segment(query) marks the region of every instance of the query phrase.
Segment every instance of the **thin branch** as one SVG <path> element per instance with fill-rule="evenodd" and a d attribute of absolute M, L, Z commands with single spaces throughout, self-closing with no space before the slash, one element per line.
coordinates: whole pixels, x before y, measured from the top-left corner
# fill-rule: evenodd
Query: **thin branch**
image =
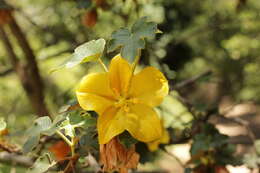
<path fill-rule="evenodd" d="M 12 69 L 6 69 L 0 72 L 0 77 L 2 77 L 6 76 L 10 74 L 15 70 Z"/>
<path fill-rule="evenodd" d="M 252 143 L 254 143 L 256 139 L 256 137 L 254 133 L 252 131 L 249 125 L 249 122 L 238 117 L 230 118 L 228 118 L 220 114 L 218 114 L 218 117 L 222 118 L 222 119 L 230 121 L 242 126 L 245 127 L 245 128 L 247 131 L 249 137 Z"/>
<path fill-rule="evenodd" d="M 184 170 L 185 168 L 185 166 L 179 158 L 172 153 L 167 150 L 166 148 L 162 148 L 162 152 L 163 151 L 167 154 L 175 159 Z"/>
<path fill-rule="evenodd" d="M 2 163 L 11 164 L 9 165 L 14 165 L 14 164 L 19 166 L 26 167 L 31 167 L 33 164 L 33 160 L 29 157 L 16 154 L 12 153 L 4 152 L 0 152 L 0 162 Z"/>
<path fill-rule="evenodd" d="M 192 84 L 196 82 L 202 78 L 208 76 L 212 74 L 212 72 L 213 71 L 210 70 L 206 71 L 189 79 L 183 81 L 178 83 L 175 85 L 173 85 L 171 89 L 180 89 Z"/>

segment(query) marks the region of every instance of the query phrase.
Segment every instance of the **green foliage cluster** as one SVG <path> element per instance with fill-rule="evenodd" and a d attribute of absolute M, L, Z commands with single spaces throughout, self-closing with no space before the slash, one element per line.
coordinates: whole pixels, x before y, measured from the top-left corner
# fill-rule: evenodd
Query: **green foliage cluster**
<path fill-rule="evenodd" d="M 37 148 L 39 148 L 40 136 L 53 136 L 57 135 L 63 139 L 66 138 L 64 141 L 71 145 L 71 140 L 76 137 L 78 138 L 80 147 L 79 146 L 81 157 L 85 157 L 90 153 L 96 154 L 98 151 L 98 144 L 96 136 L 96 116 L 93 112 L 88 113 L 83 111 L 77 110 L 69 111 L 65 113 L 57 115 L 53 121 L 47 116 L 41 117 L 35 120 L 35 122 L 31 128 L 27 132 L 28 136 L 29 136 L 23 147 L 23 153 L 28 154 L 26 153 L 33 152 L 37 155 Z M 55 168 L 57 169 L 58 163 L 51 157 L 49 151 L 38 157 L 33 166 L 29 171 L 31 173 L 35 172 L 42 173 Z"/>
<path fill-rule="evenodd" d="M 68 103 L 75 98 L 74 91 L 75 85 L 84 74 L 101 69 L 93 61 L 103 56 L 106 63 L 114 53 L 113 51 L 119 48 L 122 55 L 132 62 L 140 50 L 144 53 L 140 60 L 142 64 L 155 66 L 164 72 L 172 85 L 179 82 L 205 71 L 210 70 L 214 72 L 214 76 L 207 76 L 207 79 L 197 81 L 198 87 L 209 83 L 217 86 L 217 96 L 211 100 L 203 94 L 189 90 L 172 91 L 158 110 L 165 119 L 165 126 L 169 129 L 174 140 L 185 137 L 186 130 L 192 128 L 193 119 L 197 116 L 196 112 L 205 113 L 208 107 L 216 106 L 221 96 L 228 95 L 237 101 L 254 100 L 257 104 L 260 100 L 260 84 L 259 71 L 260 65 L 259 56 L 260 44 L 258 40 L 260 25 L 259 15 L 260 5 L 259 0 L 252 0 L 238 9 L 238 1 L 221 0 L 214 2 L 210 0 L 201 1 L 197 0 L 187 2 L 182 0 L 141 0 L 133 1 L 115 0 L 117 1 L 107 0 L 109 7 L 104 10 L 98 9 L 97 25 L 93 28 L 88 28 L 82 25 L 81 20 L 85 13 L 96 7 L 96 4 L 89 0 L 68 1 L 70 0 L 30 0 L 24 1 L 10 0 L 10 4 L 18 9 L 15 15 L 24 30 L 36 56 L 45 85 L 45 99 L 52 115 L 57 115 L 60 107 Z M 76 111 L 68 112 L 51 118 L 43 117 L 36 119 L 25 94 L 15 74 L 13 72 L 5 76 L 0 76 L 0 93 L 5 93 L 0 95 L 0 117 L 5 117 L 6 122 L 0 118 L 0 129 L 5 129 L 7 123 L 12 135 L 13 141 L 21 144 L 24 143 L 23 150 L 27 153 L 38 147 L 40 136 L 55 136 L 57 131 L 64 133 L 69 139 L 79 135 L 79 145 L 83 146 L 80 152 L 84 155 L 90 152 L 96 155 L 98 150 L 95 127 L 96 114 Z M 237 164 L 238 159 L 233 161 L 234 147 L 228 143 L 228 137 L 221 134 L 211 125 L 206 124 L 202 127 L 202 132 L 194 137 L 191 152 L 192 157 L 202 152 L 207 153 L 205 157 L 207 161 L 213 160 L 219 164 Z M 42 169 L 42 173 L 51 167 L 56 163 L 50 162 L 47 155 L 38 158 L 31 172 Z M 153 160 L 158 157 L 157 153 L 150 153 L 145 145 L 138 143 L 137 150 L 142 156 L 142 163 Z M 0 44 L 0 73 L 11 68 L 3 46 Z M 249 167 L 255 168 L 260 164 L 258 151 L 245 156 L 244 160 Z M 126 146 L 136 143 L 128 134 L 124 134 L 120 137 Z M 194 104 L 193 110 L 187 108 L 181 99 L 181 95 L 188 97 L 188 102 Z M 76 68 L 66 69 L 57 68 L 62 72 L 48 73 L 60 64 L 68 68 L 80 65 Z M 108 43 L 109 48 L 105 49 L 105 39 L 94 40 L 100 37 L 107 39 L 113 31 L 112 37 Z M 24 55 L 16 44 L 15 51 L 22 60 Z M 197 159 L 193 164 L 197 165 L 204 164 L 205 159 Z M 10 167 L 2 165 L 0 169 L 9 171 Z M 154 37 L 159 28 L 164 33 Z M 136 23 L 134 22 L 143 15 L 149 18 L 142 18 Z M 33 124 L 25 133 L 21 133 L 28 129 L 29 124 Z M 257 150 L 258 141 L 254 142 Z M 88 40 L 92 41 L 81 45 Z M 145 45 L 145 39 L 149 41 Z M 134 23 L 133 27 L 129 27 Z"/>
<path fill-rule="evenodd" d="M 230 138 L 227 136 L 219 133 L 219 131 L 211 124 L 204 124 L 201 128 L 201 132 L 193 137 L 193 142 L 190 149 L 191 157 L 196 159 L 192 160 L 196 166 L 203 164 L 206 165 L 214 164 L 219 165 L 236 165 L 241 164 L 241 162 L 238 157 L 234 157 L 234 154 L 236 149 L 234 144 L 230 144 L 228 140 Z M 195 157 L 197 156 L 200 156 L 196 158 Z"/>

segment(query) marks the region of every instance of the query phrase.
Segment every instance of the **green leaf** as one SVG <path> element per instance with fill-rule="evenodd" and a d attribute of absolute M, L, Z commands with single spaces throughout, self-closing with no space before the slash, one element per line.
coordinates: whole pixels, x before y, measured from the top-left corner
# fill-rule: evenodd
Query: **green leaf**
<path fill-rule="evenodd" d="M 57 115 L 52 124 L 50 117 L 46 116 L 36 119 L 33 125 L 34 126 L 27 130 L 27 135 L 29 135 L 29 137 L 25 143 L 23 147 L 23 152 L 26 153 L 27 153 L 33 150 L 34 147 L 39 143 L 40 135 L 42 134 L 50 136 L 54 134 L 57 129 L 59 128 L 58 125 L 63 119 L 64 121 L 64 116 L 62 115 Z"/>
<path fill-rule="evenodd" d="M 0 131 L 4 130 L 5 128 L 6 130 L 7 125 L 3 117 L 0 117 Z"/>
<path fill-rule="evenodd" d="M 73 67 L 79 64 L 87 62 L 96 60 L 101 57 L 104 50 L 105 44 L 105 40 L 103 39 L 99 39 L 97 40 L 93 40 L 83 44 L 79 46 L 75 49 L 71 59 L 70 61 L 66 63 L 66 67 L 69 68 Z"/>
<path fill-rule="evenodd" d="M 93 117 L 89 116 L 87 116 L 86 118 L 85 116 L 84 125 L 82 127 L 86 129 L 90 127 L 92 127 L 96 126 L 97 122 L 97 119 Z"/>
<path fill-rule="evenodd" d="M 158 28 L 157 30 L 157 25 L 153 22 L 147 22 L 148 17 L 143 17 L 136 21 L 136 23 L 132 26 L 131 30 L 133 34 L 134 33 L 136 37 L 143 38 L 148 37 L 146 38 L 150 37 L 154 37 L 156 32 L 157 32 Z"/>
<path fill-rule="evenodd" d="M 61 124 L 61 129 L 64 129 L 65 131 L 65 135 L 72 137 L 71 138 L 75 137 L 75 129 L 73 128 L 76 128 L 72 125 L 70 123 L 69 119 L 64 120 Z"/>
<path fill-rule="evenodd" d="M 95 134 L 94 132 L 90 132 L 85 134 L 80 138 L 79 143 L 80 145 L 88 148 L 89 149 L 98 148 L 98 141 L 96 137 L 95 139 L 93 134 Z"/>
<path fill-rule="evenodd" d="M 71 68 L 76 66 L 77 65 L 88 62 L 97 60 L 102 56 L 105 46 L 106 41 L 105 40 L 101 38 L 102 39 L 94 40 L 90 41 L 83 44 L 77 47 L 71 57 L 69 61 L 68 61 L 64 64 L 58 67 L 53 69 L 50 71 L 51 73 L 61 69 L 65 67 L 66 68 Z"/>
<path fill-rule="evenodd" d="M 46 135 L 51 136 L 56 133 L 56 130 L 59 129 L 59 126 L 58 126 L 61 122 L 65 120 L 65 116 L 62 114 L 58 114 L 60 115 L 57 115 L 53 121 L 53 122 L 49 128 L 41 132 L 42 134 Z"/>
<path fill-rule="evenodd" d="M 49 116 L 43 116 L 45 117 L 41 117 L 35 120 L 35 124 L 39 130 L 39 131 L 43 131 L 49 129 L 52 124 L 52 122 Z"/>
<path fill-rule="evenodd" d="M 120 143 L 121 143 L 127 148 L 129 148 L 138 142 L 136 139 L 134 139 L 127 131 L 119 135 Z"/>
<path fill-rule="evenodd" d="M 35 120 L 33 126 L 29 129 L 27 130 L 27 134 L 30 136 L 34 136 L 38 135 L 44 131 L 48 130 L 51 127 L 52 123 L 50 117 L 46 116 L 42 117 L 41 117 Z"/>
<path fill-rule="evenodd" d="M 37 135 L 33 136 L 29 137 L 29 138 L 25 143 L 23 146 L 23 153 L 27 154 L 28 153 L 32 151 L 37 145 L 38 144 L 40 139 L 40 135 Z"/>
<path fill-rule="evenodd" d="M 43 173 L 47 171 L 57 163 L 53 161 L 51 162 L 53 163 L 49 163 L 49 161 L 47 157 L 45 156 L 47 155 L 44 155 L 42 156 L 37 159 L 32 167 L 33 168 L 31 168 L 26 172 L 29 173 Z"/>
<path fill-rule="evenodd" d="M 143 17 L 135 22 L 130 31 L 126 28 L 122 28 L 112 33 L 112 38 L 109 42 L 108 47 L 108 52 L 114 51 L 115 49 L 120 48 L 122 48 L 120 52 L 123 58 L 125 58 L 131 62 L 133 62 L 133 61 L 138 54 L 138 51 L 145 48 L 145 42 L 144 38 L 149 38 L 154 37 L 157 31 L 158 31 L 157 26 L 154 22 L 147 22 L 147 17 Z"/>
<path fill-rule="evenodd" d="M 88 127 L 92 127 L 96 125 L 96 118 L 92 117 L 91 114 L 88 113 L 83 111 L 73 111 L 71 112 L 70 112 L 68 117 L 71 125 L 74 125 L 76 127 L 83 127 L 81 128 L 87 129 Z"/>

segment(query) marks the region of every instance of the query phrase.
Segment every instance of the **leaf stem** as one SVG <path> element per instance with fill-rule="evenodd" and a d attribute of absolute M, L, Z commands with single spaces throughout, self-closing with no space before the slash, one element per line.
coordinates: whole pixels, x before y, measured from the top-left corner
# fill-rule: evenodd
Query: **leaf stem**
<path fill-rule="evenodd" d="M 59 130 L 56 130 L 56 134 L 57 134 L 70 146 L 72 146 L 72 142 L 64 135 L 63 136 L 63 132 L 62 134 Z"/>
<path fill-rule="evenodd" d="M 106 66 L 101 59 L 102 58 L 98 58 L 98 61 L 106 73 L 107 71 L 108 73 L 108 70 Z"/>
<path fill-rule="evenodd" d="M 135 58 L 135 59 L 132 65 L 132 73 L 134 73 L 134 71 L 140 59 L 141 55 L 141 50 L 139 49 L 136 57 Z"/>
<path fill-rule="evenodd" d="M 126 94 L 127 96 L 130 88 L 130 86 L 134 73 L 135 69 L 140 59 L 141 55 L 141 50 L 139 49 L 136 57 L 135 58 L 135 59 L 132 65 L 132 69 L 129 83 L 128 82 L 126 90 Z"/>
<path fill-rule="evenodd" d="M 71 148 L 71 154 L 73 158 L 75 154 L 75 145 L 76 141 L 74 136 L 72 139 L 72 145 L 70 146 Z"/>
<path fill-rule="evenodd" d="M 185 164 L 183 164 L 181 160 L 176 156 L 172 153 L 170 152 L 165 148 L 163 148 L 162 151 L 163 151 L 167 154 L 175 159 L 179 164 L 182 168 L 185 168 Z"/>
<path fill-rule="evenodd" d="M 46 153 L 45 155 L 48 160 L 49 164 L 52 164 L 51 158 L 49 153 Z"/>

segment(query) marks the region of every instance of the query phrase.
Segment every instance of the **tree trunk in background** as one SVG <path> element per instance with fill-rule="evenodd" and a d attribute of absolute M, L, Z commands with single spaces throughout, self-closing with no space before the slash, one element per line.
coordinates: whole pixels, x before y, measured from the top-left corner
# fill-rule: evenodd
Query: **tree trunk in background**
<path fill-rule="evenodd" d="M 18 76 L 27 95 L 30 101 L 32 106 L 37 114 L 37 115 L 42 116 L 50 115 L 49 114 L 48 110 L 44 101 L 44 88 L 38 68 L 37 64 L 36 59 L 30 46 L 25 36 L 16 22 L 14 18 L 14 17 L 11 16 L 12 20 L 8 23 L 8 25 L 11 31 L 17 40 L 20 46 L 24 53 L 26 61 L 25 65 L 22 64 L 16 56 L 13 49 L 10 41 L 5 31 L 1 25 L 0 28 L 0 33 L 1 37 L 10 59 L 12 65 Z"/>

